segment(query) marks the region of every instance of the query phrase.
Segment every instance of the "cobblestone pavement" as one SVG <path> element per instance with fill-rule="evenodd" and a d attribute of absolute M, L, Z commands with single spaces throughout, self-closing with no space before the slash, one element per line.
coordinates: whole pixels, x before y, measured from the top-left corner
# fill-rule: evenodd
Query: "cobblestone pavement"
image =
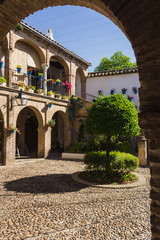
<path fill-rule="evenodd" d="M 20 163 L 10 167 L 0 166 L 0 239 L 5 240 L 17 240 L 21 239 L 38 240 L 46 239 L 59 240 L 78 240 L 82 239 L 89 240 L 104 240 L 132 240 L 151 240 L 150 226 L 149 169 L 138 168 L 138 172 L 144 175 L 147 179 L 146 186 L 129 189 L 104 189 L 91 187 L 82 185 L 73 181 L 70 175 L 74 172 L 79 171 L 84 167 L 82 161 L 48 160 L 39 160 L 39 161 Z"/>

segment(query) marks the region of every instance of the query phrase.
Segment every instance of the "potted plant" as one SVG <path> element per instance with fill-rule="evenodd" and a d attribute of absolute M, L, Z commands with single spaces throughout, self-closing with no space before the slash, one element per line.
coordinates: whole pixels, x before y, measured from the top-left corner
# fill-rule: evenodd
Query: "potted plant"
<path fill-rule="evenodd" d="M 53 97 L 54 97 L 54 92 L 50 91 L 48 92 L 48 96 Z"/>
<path fill-rule="evenodd" d="M 133 97 L 128 95 L 127 97 L 130 102 L 133 98 Z"/>
<path fill-rule="evenodd" d="M 37 93 L 41 95 L 44 95 L 44 90 L 42 89 L 37 89 Z"/>
<path fill-rule="evenodd" d="M 103 96 L 104 94 L 102 90 L 98 90 L 98 92 L 99 96 Z"/>
<path fill-rule="evenodd" d="M 47 79 L 47 82 L 52 83 L 54 85 L 56 85 L 56 81 L 53 79 Z"/>
<path fill-rule="evenodd" d="M 32 87 L 35 87 L 30 85 L 28 86 L 27 87 L 26 85 L 25 90 L 32 93 L 33 92 L 34 92 L 32 89 Z"/>
<path fill-rule="evenodd" d="M 32 76 L 31 75 L 33 70 L 30 66 L 27 73 L 28 77 Z"/>
<path fill-rule="evenodd" d="M 11 125 L 7 127 L 7 130 L 11 132 L 11 133 L 15 133 L 13 132 L 15 131 L 20 134 L 20 129 L 12 126 L 13 125 Z"/>
<path fill-rule="evenodd" d="M 32 93 L 34 93 L 34 92 L 36 88 L 36 87 L 31 85 Z"/>
<path fill-rule="evenodd" d="M 43 73 L 39 73 L 38 71 L 38 77 L 41 82 L 43 78 Z"/>
<path fill-rule="evenodd" d="M 21 65 L 18 64 L 17 67 L 17 72 L 20 73 L 21 73 L 22 68 Z"/>
<path fill-rule="evenodd" d="M 71 82 L 70 84 L 67 80 L 66 82 L 62 82 L 62 86 L 67 90 L 67 92 L 71 90 L 72 88 Z"/>
<path fill-rule="evenodd" d="M 61 99 L 61 95 L 62 94 L 58 93 L 54 95 L 56 96 L 55 97 L 59 99 Z"/>
<path fill-rule="evenodd" d="M 48 127 L 52 127 L 55 126 L 55 122 L 56 123 L 55 119 L 52 119 L 48 121 L 47 124 Z"/>
<path fill-rule="evenodd" d="M 83 102 L 79 102 L 79 107 L 80 109 L 83 108 Z"/>
<path fill-rule="evenodd" d="M 16 88 L 19 90 L 21 90 L 21 88 L 24 92 L 25 88 L 25 84 L 22 80 L 20 83 L 16 84 Z"/>
<path fill-rule="evenodd" d="M 57 79 L 56 82 L 57 86 L 61 86 L 60 85 L 61 80 L 59 79 Z"/>
<path fill-rule="evenodd" d="M 62 95 L 62 99 L 65 100 L 69 100 L 69 96 L 64 95 L 63 97 Z"/>
<path fill-rule="evenodd" d="M 3 66 L 4 62 L 1 60 L 0 61 L 0 70 Z"/>
<path fill-rule="evenodd" d="M 122 94 L 125 94 L 127 90 L 126 88 L 122 88 L 121 91 L 122 89 Z"/>
<path fill-rule="evenodd" d="M 133 87 L 132 89 L 135 94 L 137 94 L 138 91 L 137 87 Z"/>
<path fill-rule="evenodd" d="M 3 77 L 0 77 L 0 85 L 5 87 L 6 85 L 7 80 Z"/>
<path fill-rule="evenodd" d="M 110 94 L 113 95 L 115 91 L 115 89 L 113 87 L 110 91 Z"/>
<path fill-rule="evenodd" d="M 74 96 L 73 99 L 74 102 L 77 102 L 78 97 Z"/>

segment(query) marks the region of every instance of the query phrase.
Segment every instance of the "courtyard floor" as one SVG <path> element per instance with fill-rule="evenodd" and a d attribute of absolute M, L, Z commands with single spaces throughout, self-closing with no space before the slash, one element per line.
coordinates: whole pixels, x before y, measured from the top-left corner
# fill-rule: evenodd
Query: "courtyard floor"
<path fill-rule="evenodd" d="M 0 240 L 7 240 L 26 239 L 35 240 L 48 239 L 57 240 L 80 240 L 78 239 L 93 240 L 132 240 L 151 240 L 150 225 L 150 204 L 149 193 L 150 189 L 149 182 L 149 168 L 139 168 L 138 172 L 144 175 L 147 180 L 145 186 L 127 189 L 109 189 L 95 188 L 83 185 L 73 181 L 70 174 L 81 170 L 84 166 L 81 161 L 71 161 L 58 159 L 56 160 L 51 160 L 25 161 L 25 163 L 18 163 L 11 167 L 1 166 L 0 169 Z"/>

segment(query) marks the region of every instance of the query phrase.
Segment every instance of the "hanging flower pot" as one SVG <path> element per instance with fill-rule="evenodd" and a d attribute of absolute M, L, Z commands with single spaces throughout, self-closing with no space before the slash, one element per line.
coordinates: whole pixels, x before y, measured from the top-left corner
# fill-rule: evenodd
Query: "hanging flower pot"
<path fill-rule="evenodd" d="M 115 90 L 113 89 L 111 89 L 110 92 L 111 95 L 113 95 Z"/>
<path fill-rule="evenodd" d="M 134 98 L 132 96 L 128 96 L 128 99 L 131 103 L 131 100 Z"/>
<path fill-rule="evenodd" d="M 61 80 L 59 79 L 56 80 L 56 85 L 59 86 L 60 86 Z"/>
<path fill-rule="evenodd" d="M 47 126 L 50 127 L 54 127 L 56 123 L 56 120 L 55 119 L 51 119 L 51 120 L 47 122 Z"/>
<path fill-rule="evenodd" d="M 76 97 L 73 97 L 73 101 L 76 103 L 78 98 L 79 97 L 74 96 Z"/>
<path fill-rule="evenodd" d="M 53 105 L 49 103 L 48 106 L 48 108 L 51 108 L 52 106 Z"/>
<path fill-rule="evenodd" d="M 17 72 L 20 73 L 21 73 L 22 68 L 17 68 Z"/>
<path fill-rule="evenodd" d="M 122 88 L 122 94 L 125 94 L 127 90 L 126 88 Z"/>
<path fill-rule="evenodd" d="M 30 77 L 32 72 L 30 71 L 27 72 L 28 77 Z"/>
<path fill-rule="evenodd" d="M 132 89 L 135 94 L 137 94 L 138 90 L 137 91 L 137 87 L 133 87 Z"/>
<path fill-rule="evenodd" d="M 0 70 L 2 68 L 4 63 L 1 61 L 0 62 Z"/>
<path fill-rule="evenodd" d="M 20 134 L 21 133 L 19 128 L 11 126 L 8 126 L 7 129 L 10 133 L 14 133 L 14 131 L 15 131 Z"/>
<path fill-rule="evenodd" d="M 42 73 L 38 73 L 38 77 L 41 82 L 43 78 L 43 74 Z"/>

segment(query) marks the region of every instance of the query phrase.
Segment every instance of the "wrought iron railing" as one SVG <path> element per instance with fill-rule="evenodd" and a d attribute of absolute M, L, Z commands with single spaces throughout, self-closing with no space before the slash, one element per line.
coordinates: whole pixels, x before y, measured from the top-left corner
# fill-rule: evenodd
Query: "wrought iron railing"
<path fill-rule="evenodd" d="M 35 76 L 31 74 L 31 76 L 28 76 L 27 73 L 21 72 L 20 73 L 16 70 L 18 69 L 11 70 L 13 69 L 9 69 L 9 71 L 12 71 L 12 86 L 10 87 L 15 88 L 20 82 L 24 82 L 25 86 L 29 86 L 30 85 L 35 86 L 35 92 L 38 89 L 43 88 L 43 81 L 39 80 L 38 76 Z M 54 85 L 51 81 L 47 81 L 47 92 L 51 91 L 55 93 L 55 94 L 59 93 L 63 96 L 66 95 L 66 87 L 64 86 L 59 86 L 55 84 Z M 5 71 L 8 70 L 6 67 L 4 67 L 0 69 L 0 77 L 5 77 Z"/>

